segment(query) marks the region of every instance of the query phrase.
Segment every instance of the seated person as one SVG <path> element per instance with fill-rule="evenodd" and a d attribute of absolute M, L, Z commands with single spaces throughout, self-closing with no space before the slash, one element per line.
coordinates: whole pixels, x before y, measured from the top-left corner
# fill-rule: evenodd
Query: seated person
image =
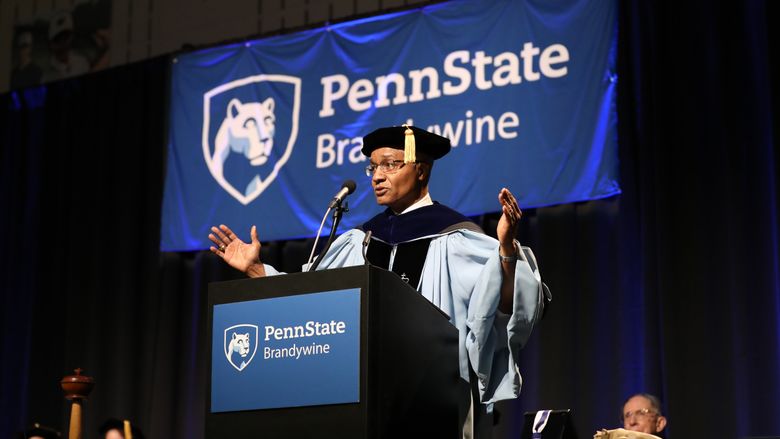
<path fill-rule="evenodd" d="M 49 427 L 44 426 L 38 423 L 34 423 L 32 427 L 23 431 L 18 434 L 18 439 L 61 439 L 61 434 L 57 431 Z"/>
<path fill-rule="evenodd" d="M 111 418 L 102 424 L 99 430 L 99 439 L 129 439 L 125 437 L 125 429 L 124 422 L 118 419 Z M 144 439 L 142 432 L 135 425 L 131 425 L 131 431 L 132 439 Z"/>
<path fill-rule="evenodd" d="M 660 401 L 656 396 L 646 393 L 639 393 L 628 398 L 623 407 L 622 418 L 626 430 L 648 433 L 655 435 L 659 435 L 664 429 L 667 423 L 667 419 L 662 414 Z"/>

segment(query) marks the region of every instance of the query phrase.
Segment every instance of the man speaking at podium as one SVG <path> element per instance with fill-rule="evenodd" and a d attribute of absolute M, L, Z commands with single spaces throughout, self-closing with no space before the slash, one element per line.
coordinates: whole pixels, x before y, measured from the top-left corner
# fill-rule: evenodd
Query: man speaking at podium
<path fill-rule="evenodd" d="M 459 332 L 460 346 L 460 376 L 472 385 L 472 408 L 464 426 L 464 438 L 489 437 L 493 418 L 490 414 L 494 402 L 518 397 L 522 383 L 517 364 L 520 349 L 525 345 L 536 322 L 541 317 L 545 301 L 550 299 L 549 292 L 543 284 L 532 251 L 514 240 L 522 213 L 512 193 L 504 187 L 497 195 L 502 214 L 497 226 L 497 240 L 484 234 L 476 224 L 457 212 L 432 200 L 427 188 L 434 162 L 446 155 L 452 147 L 448 139 L 416 127 L 398 126 L 377 129 L 364 137 L 362 151 L 370 159 L 366 171 L 371 180 L 377 203 L 388 208 L 357 229 L 350 230 L 339 237 L 323 257 L 318 269 L 337 268 L 364 264 L 363 243 L 367 233 L 372 232 L 366 257 L 370 263 L 394 271 L 432 303 L 446 313 Z M 255 225 L 251 229 L 251 243 L 242 242 L 228 226 L 213 227 L 209 238 L 215 245 L 209 249 L 233 267 L 252 277 L 280 274 L 277 270 L 259 260 L 261 246 Z"/>

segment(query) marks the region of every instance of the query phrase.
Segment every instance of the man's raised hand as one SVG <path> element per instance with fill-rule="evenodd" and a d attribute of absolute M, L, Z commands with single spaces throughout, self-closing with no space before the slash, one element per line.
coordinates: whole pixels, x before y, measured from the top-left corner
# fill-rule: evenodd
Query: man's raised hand
<path fill-rule="evenodd" d="M 227 226 L 223 224 L 218 227 L 214 226 L 210 227 L 212 232 L 208 236 L 214 245 L 210 247 L 210 251 L 220 257 L 231 266 L 251 276 L 253 271 L 257 270 L 259 264 L 262 268 L 262 263 L 259 258 L 261 245 L 257 235 L 256 226 L 252 226 L 250 233 L 251 237 L 251 242 L 247 243 L 243 241 Z"/>

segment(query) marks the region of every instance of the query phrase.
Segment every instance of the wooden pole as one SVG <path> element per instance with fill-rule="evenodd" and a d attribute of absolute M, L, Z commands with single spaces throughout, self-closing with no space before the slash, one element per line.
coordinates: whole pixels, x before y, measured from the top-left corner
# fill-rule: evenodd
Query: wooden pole
<path fill-rule="evenodd" d="M 71 407 L 71 412 L 69 432 L 68 439 L 82 439 L 82 403 L 78 400 L 73 400 Z"/>
<path fill-rule="evenodd" d="M 82 369 L 78 368 L 74 370 L 75 374 L 64 377 L 61 381 L 61 386 L 65 394 L 65 399 L 72 401 L 69 434 L 68 439 L 82 439 L 82 402 L 87 400 L 87 397 L 94 386 L 94 380 L 90 377 L 81 374 Z"/>

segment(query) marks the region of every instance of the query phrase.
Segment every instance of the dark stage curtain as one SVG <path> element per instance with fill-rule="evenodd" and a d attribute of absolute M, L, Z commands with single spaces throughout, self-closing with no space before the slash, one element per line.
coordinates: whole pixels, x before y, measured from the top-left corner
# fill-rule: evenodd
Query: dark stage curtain
<path fill-rule="evenodd" d="M 778 220 L 780 165 L 776 143 L 778 92 L 777 47 L 770 45 L 775 12 L 770 2 L 757 1 L 721 6 L 707 2 L 679 3 L 621 2 L 619 18 L 619 133 L 622 195 L 608 199 L 526 211 L 520 241 L 533 247 L 555 300 L 523 353 L 524 390 L 520 400 L 497 404 L 500 417 L 496 438 L 519 438 L 523 412 L 545 408 L 572 408 L 580 437 L 589 437 L 597 428 L 618 426 L 622 400 L 633 392 L 646 391 L 660 395 L 670 421 L 667 437 L 735 438 L 780 434 L 780 290 Z M 240 277 L 207 253 L 160 253 L 158 249 L 166 132 L 167 59 L 161 58 L 0 96 L 0 227 L 3 233 L 0 267 L 1 314 L 0 359 L 0 437 L 5 438 L 33 420 L 66 429 L 68 411 L 57 381 L 79 366 L 98 383 L 85 408 L 85 439 L 97 437 L 97 426 L 108 417 L 130 418 L 151 438 L 201 438 L 205 408 L 205 301 L 208 281 Z M 265 244 L 263 258 L 291 272 L 307 254 L 308 240 Z M 489 215 L 477 219 L 493 234 L 497 217 Z"/>
<path fill-rule="evenodd" d="M 504 409 L 513 415 L 540 408 L 573 408 L 580 437 L 590 437 L 596 428 L 618 426 L 623 399 L 642 390 L 661 396 L 669 422 L 666 433 L 669 438 L 734 438 L 780 435 L 780 281 L 778 212 L 780 182 L 777 142 L 779 77 L 776 32 L 777 6 L 761 1 L 733 2 L 726 5 L 698 2 L 619 2 L 619 141 L 622 195 L 610 200 L 540 209 L 530 222 L 526 240 L 537 249 L 544 276 L 554 293 L 553 306 L 524 353 L 526 380 L 524 395 Z M 517 417 L 504 425 L 505 437 L 518 437 L 520 425 Z"/>

